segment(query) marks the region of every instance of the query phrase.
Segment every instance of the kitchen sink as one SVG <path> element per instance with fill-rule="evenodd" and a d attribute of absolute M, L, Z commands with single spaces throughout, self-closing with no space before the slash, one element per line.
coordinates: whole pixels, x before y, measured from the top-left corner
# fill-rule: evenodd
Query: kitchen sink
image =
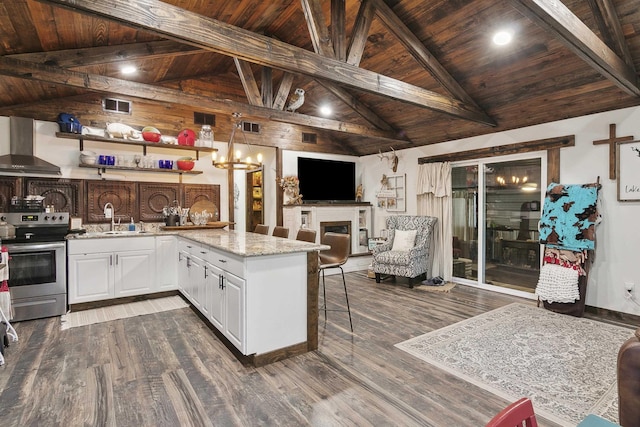
<path fill-rule="evenodd" d="M 107 231 L 99 233 L 99 234 L 106 235 L 130 235 L 145 234 L 152 233 L 148 231 L 128 231 L 124 230 L 126 231 Z"/>

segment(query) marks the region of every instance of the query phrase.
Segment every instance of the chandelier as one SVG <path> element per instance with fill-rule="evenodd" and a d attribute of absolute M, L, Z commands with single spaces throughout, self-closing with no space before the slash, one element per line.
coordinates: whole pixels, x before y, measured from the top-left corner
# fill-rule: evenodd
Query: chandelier
<path fill-rule="evenodd" d="M 255 163 L 249 155 L 242 159 L 242 154 L 240 150 L 234 150 L 234 138 L 236 131 L 241 128 L 241 113 L 235 112 L 231 115 L 234 119 L 234 123 L 228 144 L 227 157 L 221 156 L 218 160 L 216 151 L 212 153 L 212 164 L 217 168 L 239 170 L 254 170 L 262 167 L 262 156 L 259 152 Z M 244 140 L 244 144 L 247 145 L 249 154 L 251 152 L 251 146 L 246 139 L 244 132 L 241 132 Z"/>

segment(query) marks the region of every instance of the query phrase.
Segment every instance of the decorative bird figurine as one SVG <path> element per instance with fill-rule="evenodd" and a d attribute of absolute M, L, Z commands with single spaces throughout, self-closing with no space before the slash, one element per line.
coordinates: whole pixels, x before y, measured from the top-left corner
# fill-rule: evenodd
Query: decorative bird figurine
<path fill-rule="evenodd" d="M 286 109 L 287 111 L 294 112 L 301 106 L 303 105 L 305 97 L 305 92 L 302 88 L 297 88 L 290 98 L 289 103 Z"/>

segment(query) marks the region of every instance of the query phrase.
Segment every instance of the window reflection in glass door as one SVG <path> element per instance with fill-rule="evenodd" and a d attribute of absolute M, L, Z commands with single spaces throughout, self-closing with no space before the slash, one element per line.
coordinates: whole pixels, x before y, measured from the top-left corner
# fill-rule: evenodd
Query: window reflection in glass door
<path fill-rule="evenodd" d="M 540 217 L 541 181 L 541 162 L 539 158 L 507 162 L 485 163 L 485 242 L 485 283 L 531 292 L 535 290 L 539 275 L 540 261 L 540 245 L 538 239 L 538 224 Z"/>
<path fill-rule="evenodd" d="M 452 189 L 453 265 L 453 277 L 478 280 L 478 203 L 478 166 L 452 167 Z"/>
<path fill-rule="evenodd" d="M 476 165 L 452 167 L 453 207 L 453 276 L 476 281 L 482 283 L 533 293 L 538 280 L 540 263 L 540 248 L 537 229 L 541 207 L 542 160 L 535 158 L 507 161 L 480 162 Z M 483 172 L 479 177 L 478 170 Z"/>

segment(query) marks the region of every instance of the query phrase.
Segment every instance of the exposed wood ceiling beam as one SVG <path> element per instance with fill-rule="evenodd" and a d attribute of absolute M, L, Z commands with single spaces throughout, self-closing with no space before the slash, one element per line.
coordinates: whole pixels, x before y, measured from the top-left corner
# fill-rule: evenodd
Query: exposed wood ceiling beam
<path fill-rule="evenodd" d="M 328 46 L 320 37 L 325 37 L 328 41 L 328 29 L 324 26 L 325 18 L 320 4 L 318 0 L 301 0 L 305 11 L 305 16 L 314 48 L 319 55 L 326 56 L 334 52 L 332 46 Z M 381 129 L 392 130 L 393 128 L 363 103 L 357 100 L 357 98 L 342 87 L 332 82 L 316 79 L 317 82 L 328 90 L 362 117 L 373 125 Z M 332 12 L 332 19 L 334 17 Z"/>
<path fill-rule="evenodd" d="M 189 45 L 168 40 L 151 42 L 125 44 L 120 45 L 73 49 L 69 49 L 45 52 L 39 52 L 9 55 L 8 57 L 66 68 L 72 68 L 115 62 L 143 59 L 150 59 L 182 56 L 205 52 L 205 50 Z"/>
<path fill-rule="evenodd" d="M 363 0 L 366 2 L 370 2 L 374 4 L 377 16 L 385 25 L 400 41 L 419 64 L 431 73 L 434 78 L 453 96 L 467 104 L 477 106 L 476 102 L 472 99 L 460 85 L 437 60 L 425 46 L 383 0 Z"/>
<path fill-rule="evenodd" d="M 113 94 L 118 94 L 146 99 L 151 101 L 173 103 L 191 106 L 195 105 L 226 113 L 233 111 L 241 112 L 247 116 L 295 124 L 328 131 L 333 131 L 386 140 L 396 143 L 408 143 L 406 139 L 400 138 L 393 132 L 379 130 L 335 120 L 314 117 L 297 113 L 292 113 L 225 100 L 213 99 L 206 96 L 191 94 L 177 90 L 98 75 L 69 70 L 10 58 L 3 56 L 0 60 L 0 75 L 51 83 L 80 88 L 92 91 Z"/>
<path fill-rule="evenodd" d="M 619 57 L 601 40 L 577 17 L 563 4 L 557 0 L 511 0 L 512 4 L 522 13 L 550 33 L 554 35 L 571 50 L 604 76 L 624 91 L 635 96 L 640 96 L 640 89 L 635 71 L 630 67 Z"/>
<path fill-rule="evenodd" d="M 371 2 L 363 1 L 360 5 L 352 31 L 350 43 L 346 62 L 354 66 L 358 66 L 361 60 L 367 40 L 368 35 L 375 13 L 375 8 Z"/>
<path fill-rule="evenodd" d="M 350 65 L 334 59 L 324 58 L 317 54 L 216 20 L 199 15 L 157 0 L 113 0 L 107 3 L 84 0 L 38 0 L 45 3 L 59 5 L 74 10 L 113 20 L 169 38 L 229 56 L 234 56 L 247 61 L 313 77 L 326 79 L 347 86 L 421 107 L 427 108 L 459 118 L 493 126 L 497 125 L 487 114 L 479 110 L 474 106 L 401 81 Z"/>
<path fill-rule="evenodd" d="M 346 7 L 345 0 L 332 0 L 331 5 L 331 35 L 336 59 L 340 61 L 346 61 Z"/>
<path fill-rule="evenodd" d="M 324 17 L 320 0 L 301 0 L 302 9 L 305 17 L 311 38 L 312 43 L 315 52 L 324 57 L 329 58 L 335 58 L 335 54 L 331 38 L 328 30 L 325 24 Z"/>
<path fill-rule="evenodd" d="M 233 59 L 245 92 L 250 105 L 257 106 L 263 106 L 263 101 L 254 76 L 251 67 L 251 63 L 245 61 L 234 57 Z"/>
<path fill-rule="evenodd" d="M 629 47 L 625 39 L 621 24 L 613 4 L 611 0 L 587 0 L 590 6 L 602 37 L 606 44 L 611 48 L 624 60 L 626 64 L 635 69 Z"/>
<path fill-rule="evenodd" d="M 273 108 L 277 110 L 283 110 L 285 106 L 287 98 L 293 83 L 294 75 L 290 73 L 285 72 L 280 83 L 279 87 L 273 102 Z"/>
<path fill-rule="evenodd" d="M 263 106 L 268 108 L 272 108 L 273 104 L 273 77 L 272 68 L 268 67 L 262 67 L 261 88 L 261 93 Z"/>
<path fill-rule="evenodd" d="M 363 118 L 373 125 L 380 129 L 389 130 L 393 130 L 393 127 L 381 118 L 366 105 L 358 100 L 358 99 L 343 88 L 331 82 L 320 80 L 316 80 L 316 82 L 324 87 L 339 99 L 355 111 Z"/>

